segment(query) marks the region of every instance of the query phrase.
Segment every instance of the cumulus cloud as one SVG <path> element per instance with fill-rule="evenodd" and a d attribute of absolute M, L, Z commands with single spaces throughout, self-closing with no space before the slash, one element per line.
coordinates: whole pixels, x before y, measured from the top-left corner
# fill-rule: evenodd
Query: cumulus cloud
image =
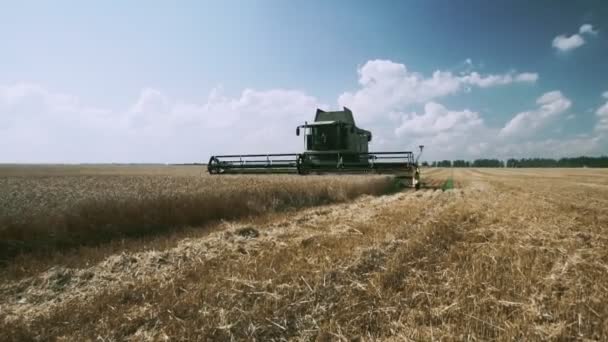
<path fill-rule="evenodd" d="M 423 110 L 419 113 L 402 114 L 401 123 L 395 131 L 397 142 L 401 141 L 403 146 L 416 146 L 420 144 L 428 146 L 426 158 L 430 160 L 466 158 L 470 159 L 490 157 L 496 157 L 504 159 L 515 157 L 537 157 L 541 156 L 557 158 L 572 156 L 604 154 L 608 144 L 608 136 L 602 132 L 583 134 L 573 136 L 562 133 L 559 129 L 551 132 L 549 136 L 540 131 L 552 122 L 556 122 L 572 106 L 572 101 L 558 91 L 552 91 L 543 94 L 536 100 L 537 108 L 517 114 L 502 128 L 494 128 L 485 123 L 482 113 L 466 109 L 460 110 L 449 109 L 435 102 L 426 103 Z M 605 114 L 603 123 L 608 124 L 608 101 L 600 112 Z M 602 121 L 598 121 L 598 128 L 602 125 Z M 603 126 L 608 132 L 608 125 Z M 608 91 L 605 96 L 608 100 Z"/>
<path fill-rule="evenodd" d="M 583 35 L 595 35 L 599 32 L 593 29 L 593 26 L 590 24 L 583 24 L 579 29 L 579 33 L 573 34 L 569 36 L 565 35 L 559 35 L 554 38 L 552 42 L 552 46 L 558 50 L 564 52 L 572 50 L 577 48 L 585 44 L 586 42 Z"/>
<path fill-rule="evenodd" d="M 464 158 L 469 159 L 489 157 L 503 158 L 541 156 L 558 158 L 566 156 L 592 155 L 604 152 L 608 141 L 601 133 L 572 136 L 565 135 L 557 130 L 558 138 L 540 134 L 540 130 L 559 117 L 571 107 L 571 101 L 558 91 L 552 91 L 544 94 L 537 99 L 538 108 L 517 114 L 502 128 L 494 128 L 485 124 L 481 113 L 469 110 L 451 110 L 440 104 L 433 102 L 426 103 L 421 113 L 403 114 L 401 124 L 394 132 L 399 139 L 409 139 L 411 147 L 420 144 L 429 146 L 427 157 L 431 160 Z"/>
<path fill-rule="evenodd" d="M 246 89 L 236 95 L 226 95 L 220 86 L 198 100 L 182 101 L 154 88 L 143 89 L 128 106 L 117 110 L 84 104 L 75 96 L 52 91 L 39 85 L 20 83 L 0 87 L 0 162 L 204 162 L 211 154 L 299 152 L 303 149 L 301 137 L 295 137 L 294 127 L 306 120 L 311 120 L 316 108 L 334 109 L 303 91 L 282 89 L 257 90 Z M 449 108 L 440 103 L 440 98 L 460 92 L 467 88 L 484 88 L 522 82 L 535 82 L 539 75 L 532 73 L 480 74 L 472 71 L 457 75 L 439 70 L 428 76 L 408 70 L 405 65 L 388 61 L 370 61 L 359 68 L 359 90 L 341 95 L 337 103 L 352 107 L 360 127 L 374 131 L 373 150 L 411 149 L 421 144 L 429 147 L 425 153 L 428 159 L 531 156 L 531 154 L 548 155 L 555 152 L 564 155 L 606 151 L 605 133 L 608 129 L 608 92 L 604 93 L 607 103 L 596 110 L 598 121 L 594 135 L 554 139 L 535 134 L 567 112 L 572 102 L 559 91 L 545 93 L 537 99 L 537 108 L 516 114 L 504 127 L 488 127 L 482 112 L 470 109 Z M 554 146 L 564 150 L 556 152 Z"/>
<path fill-rule="evenodd" d="M 482 75 L 476 72 L 465 73 L 460 75 L 455 75 L 450 72 L 437 70 L 429 78 L 420 73 L 408 70 L 406 65 L 388 60 L 371 60 L 358 69 L 360 89 L 356 91 L 343 93 L 338 100 L 339 106 L 346 106 L 355 110 L 364 122 L 372 121 L 379 115 L 383 115 L 388 112 L 398 111 L 411 104 L 424 103 L 437 98 L 457 93 L 468 87 L 473 86 L 484 88 L 515 83 L 532 83 L 538 81 L 538 75 L 534 73 L 516 73 Z"/>
<path fill-rule="evenodd" d="M 515 77 L 515 81 L 518 82 L 535 82 L 537 81 L 539 77 L 537 73 L 531 73 L 527 72 L 529 73 L 523 73 L 519 74 Z"/>
<path fill-rule="evenodd" d="M 435 102 L 427 102 L 420 113 L 413 112 L 408 114 L 402 114 L 400 125 L 395 130 L 397 142 L 409 140 L 410 144 L 402 144 L 408 146 L 426 145 L 432 147 L 427 153 L 427 157 L 432 159 L 453 158 L 464 155 L 471 156 L 478 156 L 487 151 L 488 147 L 487 141 L 493 133 L 491 129 L 486 127 L 479 113 L 467 109 L 461 110 L 450 110 L 443 105 Z"/>
<path fill-rule="evenodd" d="M 601 96 L 607 100 L 601 107 L 596 110 L 596 115 L 598 116 L 598 120 L 596 125 L 595 128 L 596 131 L 601 131 L 603 132 L 608 131 L 608 91 L 607 91 L 602 94 L 603 95 Z"/>
<path fill-rule="evenodd" d="M 537 99 L 538 108 L 518 114 L 501 129 L 495 140 L 487 139 L 493 155 L 502 158 L 506 158 L 526 156 L 541 156 L 555 158 L 588 155 L 604 154 L 608 145 L 608 136 L 601 130 L 608 130 L 608 102 L 598 109 L 596 113 L 599 118 L 596 125 L 596 131 L 591 133 L 572 136 L 546 137 L 538 137 L 534 134 L 551 122 L 557 119 L 571 107 L 572 102 L 559 91 L 550 91 Z M 608 100 L 608 91 L 602 95 Z M 567 117 L 575 117 L 570 115 Z"/>
<path fill-rule="evenodd" d="M 516 82 L 536 82 L 538 79 L 538 74 L 534 73 L 509 74 L 497 75 L 491 75 L 483 76 L 475 72 L 470 73 L 470 74 L 460 77 L 460 80 L 465 84 L 474 85 L 482 88 L 486 88 L 495 86 L 504 85 L 510 84 Z"/>
<path fill-rule="evenodd" d="M 572 36 L 561 35 L 557 36 L 553 39 L 552 46 L 557 49 L 561 51 L 567 51 L 575 49 L 585 44 L 585 41 L 581 35 L 577 34 L 570 35 Z"/>
<path fill-rule="evenodd" d="M 532 134 L 550 122 L 570 108 L 572 102 L 559 91 L 552 91 L 544 94 L 535 101 L 540 106 L 533 110 L 521 112 L 517 114 L 501 129 L 500 136 L 504 137 L 525 136 Z"/>
<path fill-rule="evenodd" d="M 117 132 L 126 127 L 124 119 L 115 117 L 111 111 L 82 105 L 76 96 L 49 91 L 40 85 L 19 83 L 8 86 L 0 86 L 0 140 L 1 162 L 16 162 L 69 161 L 76 156 L 83 157 L 89 156 L 101 160 L 110 160 L 108 153 L 120 152 L 123 141 L 117 137 Z"/>
<path fill-rule="evenodd" d="M 584 24 L 580 27 L 579 32 L 581 34 L 592 34 L 594 35 L 598 33 L 598 31 L 593 29 L 593 26 L 590 24 Z"/>
<path fill-rule="evenodd" d="M 141 91 L 140 96 L 127 112 L 129 124 L 133 127 L 146 127 L 152 125 L 156 122 L 163 120 L 163 116 L 167 116 L 172 112 L 172 107 L 168 98 L 159 91 L 155 89 L 148 88 Z"/>
<path fill-rule="evenodd" d="M 324 106 L 313 97 L 299 91 L 278 89 L 263 91 L 246 89 L 237 97 L 224 96 L 219 89 L 215 89 L 208 97 L 199 103 L 179 102 L 154 89 L 144 89 L 134 103 L 123 110 L 111 110 L 85 106 L 75 97 L 49 91 L 38 85 L 17 84 L 0 87 L 0 138 L 1 162 L 185 162 L 204 161 L 210 154 L 229 153 L 248 153 L 294 152 L 301 150 L 301 140 L 297 138 L 292 128 L 312 116 L 317 106 Z"/>
<path fill-rule="evenodd" d="M 414 112 L 403 116 L 400 126 L 396 128 L 395 132 L 397 136 L 406 136 L 410 135 L 417 136 L 422 136 L 435 135 L 448 132 L 457 134 L 462 132 L 467 133 L 472 133 L 474 129 L 482 126 L 483 122 L 478 113 L 466 109 L 461 111 L 448 110 L 445 106 L 434 102 L 430 102 L 424 105 L 424 110 L 420 115 Z"/>

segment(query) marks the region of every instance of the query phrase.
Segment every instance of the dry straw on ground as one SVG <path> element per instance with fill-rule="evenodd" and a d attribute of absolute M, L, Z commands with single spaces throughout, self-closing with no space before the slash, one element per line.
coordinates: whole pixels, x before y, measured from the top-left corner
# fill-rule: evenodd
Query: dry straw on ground
<path fill-rule="evenodd" d="M 250 340 L 345 340 L 355 338 L 362 340 L 606 340 L 608 336 L 608 242 L 608 172 L 594 170 L 455 170 L 456 190 L 425 190 L 378 197 L 366 196 L 349 202 L 237 221 L 223 222 L 207 236 L 183 239 L 169 248 L 156 250 L 125 250 L 89 266 L 67 267 L 59 262 L 51 269 L 0 284 L 0 330 L 6 339 L 125 340 Z M 441 183 L 450 173 L 434 170 L 426 174 L 429 183 Z"/>

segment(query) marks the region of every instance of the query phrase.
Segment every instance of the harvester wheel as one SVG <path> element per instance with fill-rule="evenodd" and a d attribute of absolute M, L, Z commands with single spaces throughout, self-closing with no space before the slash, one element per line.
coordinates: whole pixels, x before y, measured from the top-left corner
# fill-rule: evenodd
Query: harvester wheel
<path fill-rule="evenodd" d="M 298 174 L 303 175 L 309 174 L 308 173 L 308 172 L 304 167 L 305 160 L 305 156 L 301 154 L 298 154 L 296 161 L 296 165 Z"/>

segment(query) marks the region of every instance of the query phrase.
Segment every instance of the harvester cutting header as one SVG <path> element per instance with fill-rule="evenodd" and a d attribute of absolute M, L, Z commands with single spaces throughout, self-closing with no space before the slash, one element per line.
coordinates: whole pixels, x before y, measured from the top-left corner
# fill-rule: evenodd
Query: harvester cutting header
<path fill-rule="evenodd" d="M 368 145 L 372 138 L 372 133 L 356 126 L 351 110 L 345 107 L 340 111 L 325 111 L 317 109 L 314 122 L 301 125 L 296 128 L 296 135 L 303 133 L 305 149 L 304 153 L 282 154 L 219 155 L 210 157 L 207 167 L 210 174 L 247 173 L 296 173 L 300 174 L 321 173 L 374 173 L 393 174 L 403 179 L 407 186 L 419 187 L 419 173 L 418 160 L 424 146 L 420 146 L 420 152 L 415 159 L 412 151 L 382 152 L 368 152 Z"/>

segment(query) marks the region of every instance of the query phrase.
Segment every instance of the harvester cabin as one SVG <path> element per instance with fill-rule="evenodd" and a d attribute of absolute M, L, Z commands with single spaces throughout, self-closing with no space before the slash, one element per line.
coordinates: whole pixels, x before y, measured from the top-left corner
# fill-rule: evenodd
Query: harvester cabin
<path fill-rule="evenodd" d="M 325 111 L 317 109 L 314 122 L 303 126 L 305 130 L 306 148 L 307 152 L 329 151 L 348 152 L 355 152 L 364 153 L 368 152 L 368 142 L 371 141 L 371 132 L 356 127 L 352 113 L 348 108 L 344 107 L 343 111 Z"/>

